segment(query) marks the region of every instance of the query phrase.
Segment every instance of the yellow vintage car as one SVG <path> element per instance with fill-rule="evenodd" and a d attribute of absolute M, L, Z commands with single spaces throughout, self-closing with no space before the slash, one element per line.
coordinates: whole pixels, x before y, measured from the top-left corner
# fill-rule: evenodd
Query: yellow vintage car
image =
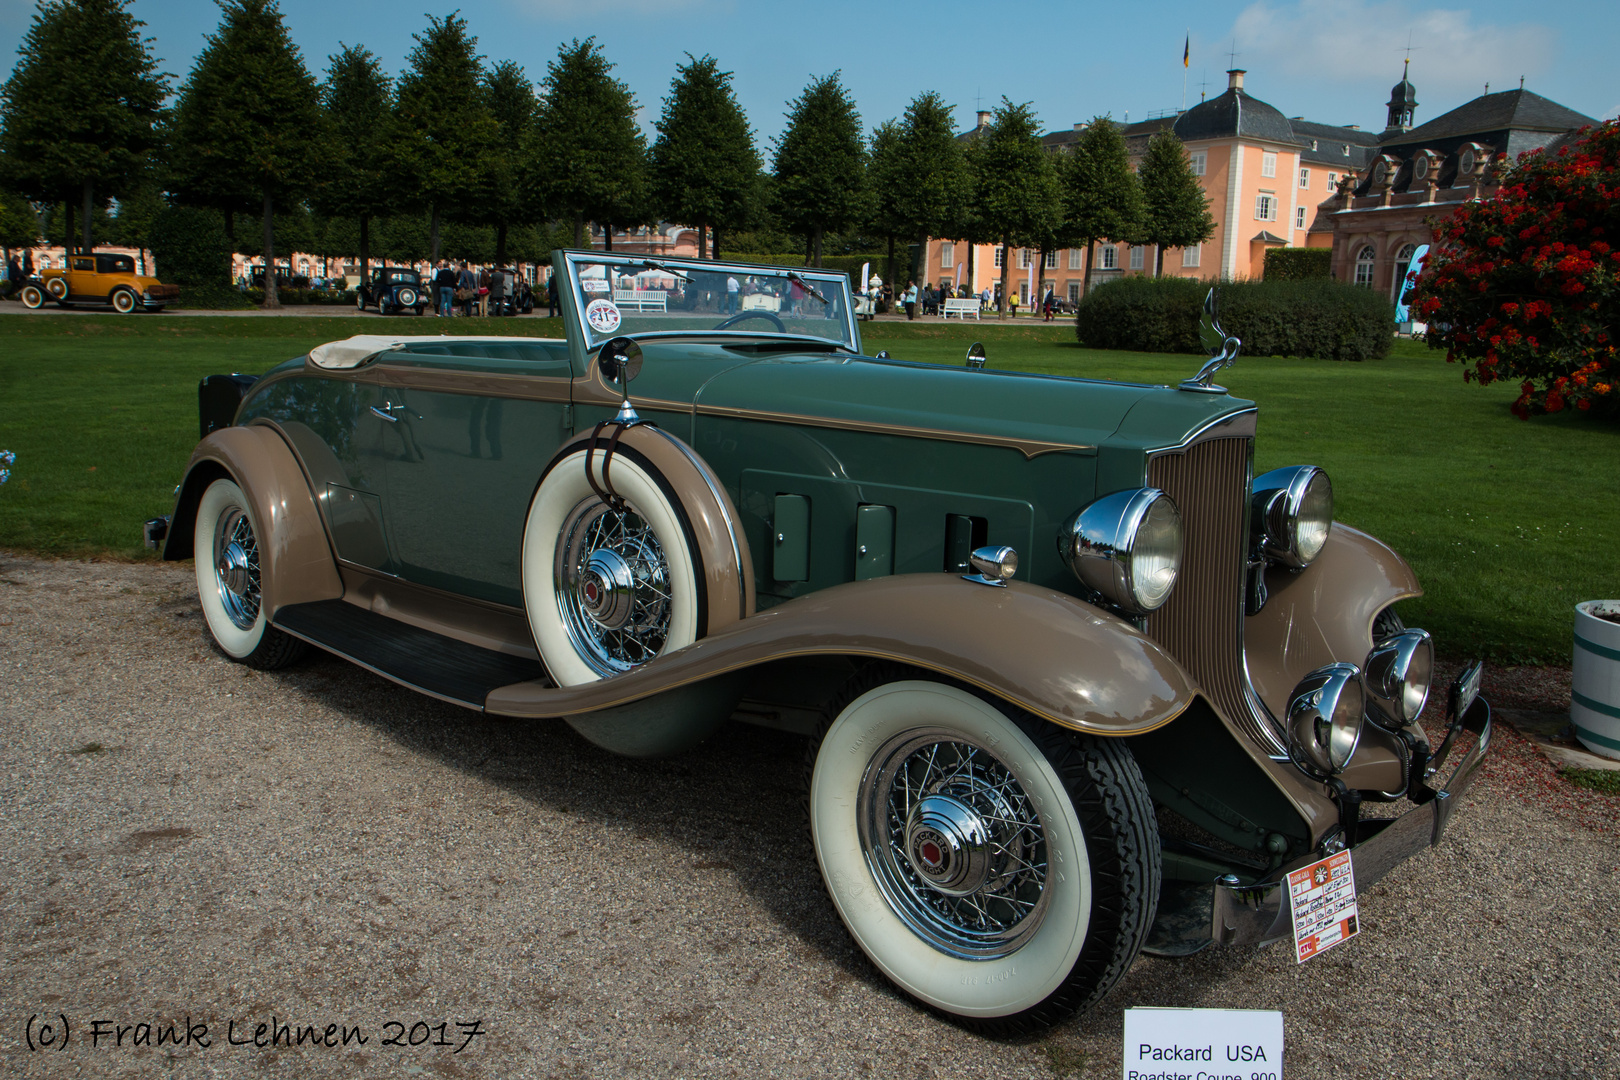
<path fill-rule="evenodd" d="M 142 308 L 151 311 L 159 311 L 179 297 L 179 287 L 137 273 L 134 258 L 128 255 L 99 252 L 70 254 L 66 269 L 44 271 L 24 284 L 20 298 L 26 307 L 37 310 L 49 299 L 64 307 L 80 305 L 107 305 L 117 312 L 127 314 Z"/>

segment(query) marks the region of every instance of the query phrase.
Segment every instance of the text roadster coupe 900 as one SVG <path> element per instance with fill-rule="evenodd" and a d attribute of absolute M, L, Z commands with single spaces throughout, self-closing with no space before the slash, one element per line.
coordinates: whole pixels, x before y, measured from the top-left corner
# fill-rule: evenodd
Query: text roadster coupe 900
<path fill-rule="evenodd" d="M 171 520 L 148 523 L 168 559 L 195 558 L 204 614 L 222 650 L 248 665 L 279 667 L 312 643 L 443 700 L 514 718 L 563 718 L 587 738 L 623 754 L 658 755 L 692 748 L 733 715 L 810 734 L 809 835 L 830 896 L 855 940 L 889 978 L 925 1004 L 984 1030 L 1015 1031 L 1055 1022 L 1099 1000 L 1144 949 L 1166 955 L 1273 940 L 1290 933 L 1289 870 L 1349 848 L 1361 887 L 1438 838 L 1490 742 L 1476 664 L 1452 688 L 1438 745 L 1415 723 L 1429 695 L 1433 647 L 1424 631 L 1404 629 L 1390 605 L 1419 591 L 1407 565 L 1376 539 L 1333 522 L 1329 478 L 1311 465 L 1251 475 L 1256 409 L 1210 383 L 1239 343 L 1214 336 L 1212 363 L 1176 388 L 997 372 L 977 349 L 961 369 L 864 355 L 846 277 L 828 272 L 571 251 L 555 253 L 568 338 L 361 337 L 317 347 L 211 406 Z M 1406 801 L 1405 814 L 1363 818 L 1364 800 Z"/>

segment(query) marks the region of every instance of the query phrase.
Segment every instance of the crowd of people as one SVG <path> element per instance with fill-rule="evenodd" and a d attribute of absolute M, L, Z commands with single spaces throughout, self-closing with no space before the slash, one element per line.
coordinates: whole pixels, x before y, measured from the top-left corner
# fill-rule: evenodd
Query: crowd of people
<path fill-rule="evenodd" d="M 945 302 L 948 298 L 970 299 L 976 296 L 966 282 L 953 287 L 950 283 L 941 281 L 937 287 L 931 282 L 926 282 L 920 289 L 912 279 L 900 295 L 899 302 L 904 308 L 908 319 L 915 319 L 916 315 L 939 315 L 943 313 Z M 1049 286 L 1039 305 L 1038 311 L 1049 323 L 1066 305 L 1055 296 L 1054 289 Z M 999 287 L 987 286 L 978 294 L 981 310 L 993 310 L 1000 295 Z M 875 278 L 884 308 L 892 310 L 895 304 L 892 290 Z M 1015 292 L 1008 295 L 1009 311 L 1016 318 L 1021 296 Z"/>

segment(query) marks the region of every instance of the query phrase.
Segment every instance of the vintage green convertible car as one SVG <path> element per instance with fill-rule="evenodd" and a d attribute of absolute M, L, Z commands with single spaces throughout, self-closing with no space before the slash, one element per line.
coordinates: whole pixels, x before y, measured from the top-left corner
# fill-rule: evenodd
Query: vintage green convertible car
<path fill-rule="evenodd" d="M 811 735 L 807 788 L 809 834 L 829 895 L 854 938 L 886 976 L 923 1003 L 984 1031 L 1020 1031 L 1055 1022 L 1100 1000 L 1143 950 L 1166 956 L 1293 935 L 1288 872 L 1349 850 L 1360 888 L 1438 838 L 1489 745 L 1490 717 L 1473 664 L 1450 690 L 1437 746 L 1416 723 L 1431 690 L 1430 637 L 1403 627 L 1390 605 L 1420 591 L 1407 565 L 1376 539 L 1334 522 L 1328 477 L 1311 465 L 1252 475 L 1256 408 L 1210 383 L 1239 345 L 1215 332 L 1212 362 L 1180 386 L 1150 386 L 998 372 L 975 346 L 961 368 L 864 355 L 846 277 L 821 271 L 569 251 L 555 253 L 568 338 L 359 337 L 322 346 L 259 377 L 206 381 L 200 441 L 168 518 L 147 523 L 166 559 L 193 558 L 206 621 L 223 652 L 254 667 L 280 667 L 313 643 L 423 693 L 502 717 L 563 719 L 596 744 L 634 756 L 683 752 L 735 717 Z M 1401 807 L 1364 816 L 1363 802 L 1401 800 Z"/>

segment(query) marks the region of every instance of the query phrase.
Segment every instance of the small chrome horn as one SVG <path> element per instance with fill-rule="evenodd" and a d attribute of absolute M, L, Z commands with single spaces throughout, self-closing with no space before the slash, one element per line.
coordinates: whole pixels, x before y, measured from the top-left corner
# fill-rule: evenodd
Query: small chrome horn
<path fill-rule="evenodd" d="M 614 421 L 625 424 L 637 424 L 640 420 L 629 400 L 628 391 L 629 382 L 639 375 L 643 362 L 643 354 L 640 345 L 629 337 L 620 336 L 611 339 L 602 346 L 597 359 L 599 369 L 604 379 L 611 383 L 622 383 L 624 397 Z"/>

